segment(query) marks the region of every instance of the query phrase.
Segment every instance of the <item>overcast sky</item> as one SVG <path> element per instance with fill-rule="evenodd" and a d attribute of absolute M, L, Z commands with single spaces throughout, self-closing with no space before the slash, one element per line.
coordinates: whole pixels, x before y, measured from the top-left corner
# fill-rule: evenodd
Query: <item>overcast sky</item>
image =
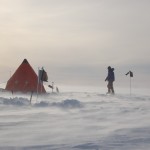
<path fill-rule="evenodd" d="M 10 77 L 22 62 L 25 57 L 36 72 L 38 67 L 44 67 L 48 74 L 50 83 L 53 81 L 58 84 L 73 85 L 105 86 L 106 84 L 104 80 L 107 74 L 107 66 L 111 66 L 115 68 L 116 82 L 116 86 L 127 86 L 129 80 L 124 74 L 131 69 L 134 73 L 134 83 L 136 87 L 150 87 L 150 8 L 150 0 L 0 0 L 0 54 L 1 82 L 7 81 Z"/>

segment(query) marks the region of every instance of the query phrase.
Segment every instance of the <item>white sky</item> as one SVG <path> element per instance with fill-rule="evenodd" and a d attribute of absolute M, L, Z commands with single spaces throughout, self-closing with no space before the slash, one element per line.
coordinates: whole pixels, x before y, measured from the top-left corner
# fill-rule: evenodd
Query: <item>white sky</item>
<path fill-rule="evenodd" d="M 115 68 L 116 78 L 116 86 L 128 86 L 128 80 L 124 74 L 131 69 L 134 73 L 134 83 L 136 87 L 150 87 L 150 41 L 150 0 L 0 0 L 0 54 L 1 82 L 7 81 L 10 75 L 10 70 L 12 74 L 22 62 L 25 57 L 34 69 L 36 71 L 38 67 L 44 66 L 49 76 L 49 82 L 55 81 L 57 84 L 82 85 L 92 85 L 105 86 L 106 84 L 104 80 L 107 73 L 107 66 L 110 65 Z"/>

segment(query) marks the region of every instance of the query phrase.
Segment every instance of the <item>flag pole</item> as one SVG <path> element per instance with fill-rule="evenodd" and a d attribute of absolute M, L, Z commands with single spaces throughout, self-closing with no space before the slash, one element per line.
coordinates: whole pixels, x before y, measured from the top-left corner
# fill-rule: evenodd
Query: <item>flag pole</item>
<path fill-rule="evenodd" d="M 52 82 L 52 94 L 53 92 L 54 86 L 54 82 Z"/>
<path fill-rule="evenodd" d="M 38 94 L 39 84 L 39 66 L 38 68 L 38 76 L 37 89 L 37 97 L 36 102 L 38 98 Z"/>
<path fill-rule="evenodd" d="M 42 93 L 43 81 L 43 73 L 44 67 L 41 68 L 42 72 L 42 75 L 41 76 L 42 80 L 40 80 L 40 92 Z"/>
<path fill-rule="evenodd" d="M 131 75 L 130 77 L 130 97 L 131 95 Z"/>
<path fill-rule="evenodd" d="M 131 77 L 133 77 L 133 72 L 130 71 L 125 74 L 127 76 L 129 73 L 130 77 L 130 97 L 131 95 L 131 88 L 132 90 L 131 85 Z"/>
<path fill-rule="evenodd" d="M 41 88 L 41 93 L 42 93 L 43 81 L 41 81 L 41 86 L 40 84 Z"/>
<path fill-rule="evenodd" d="M 31 91 L 30 101 L 30 105 L 32 100 L 33 91 Z"/>

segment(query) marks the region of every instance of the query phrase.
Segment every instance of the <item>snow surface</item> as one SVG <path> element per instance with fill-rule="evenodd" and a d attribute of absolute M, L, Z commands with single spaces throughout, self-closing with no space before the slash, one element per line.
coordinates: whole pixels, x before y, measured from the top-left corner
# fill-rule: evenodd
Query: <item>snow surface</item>
<path fill-rule="evenodd" d="M 117 94 L 113 96 L 102 94 L 99 92 L 65 92 L 58 94 L 49 94 L 45 96 L 39 96 L 37 99 L 36 95 L 33 95 L 32 103 L 30 105 L 30 95 L 12 95 L 1 91 L 0 100 L 0 150 L 150 150 L 150 95 L 142 94 L 145 92 L 141 91 L 141 93 L 131 94 Z"/>

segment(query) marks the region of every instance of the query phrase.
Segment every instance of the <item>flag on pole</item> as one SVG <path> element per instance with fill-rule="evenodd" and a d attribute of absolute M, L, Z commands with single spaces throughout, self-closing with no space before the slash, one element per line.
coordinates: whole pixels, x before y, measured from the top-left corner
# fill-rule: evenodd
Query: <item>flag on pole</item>
<path fill-rule="evenodd" d="M 125 74 L 126 76 L 129 75 L 130 75 L 130 96 L 131 94 L 131 77 L 133 77 L 133 72 L 130 71 Z"/>
<path fill-rule="evenodd" d="M 128 75 L 129 73 L 130 77 L 133 77 L 133 72 L 130 71 L 128 72 L 124 75 Z"/>
<path fill-rule="evenodd" d="M 53 85 L 48 85 L 49 88 L 53 89 Z"/>
<path fill-rule="evenodd" d="M 46 71 L 42 68 L 43 69 L 39 70 L 39 80 L 43 82 L 43 81 L 48 82 L 48 76 Z"/>

